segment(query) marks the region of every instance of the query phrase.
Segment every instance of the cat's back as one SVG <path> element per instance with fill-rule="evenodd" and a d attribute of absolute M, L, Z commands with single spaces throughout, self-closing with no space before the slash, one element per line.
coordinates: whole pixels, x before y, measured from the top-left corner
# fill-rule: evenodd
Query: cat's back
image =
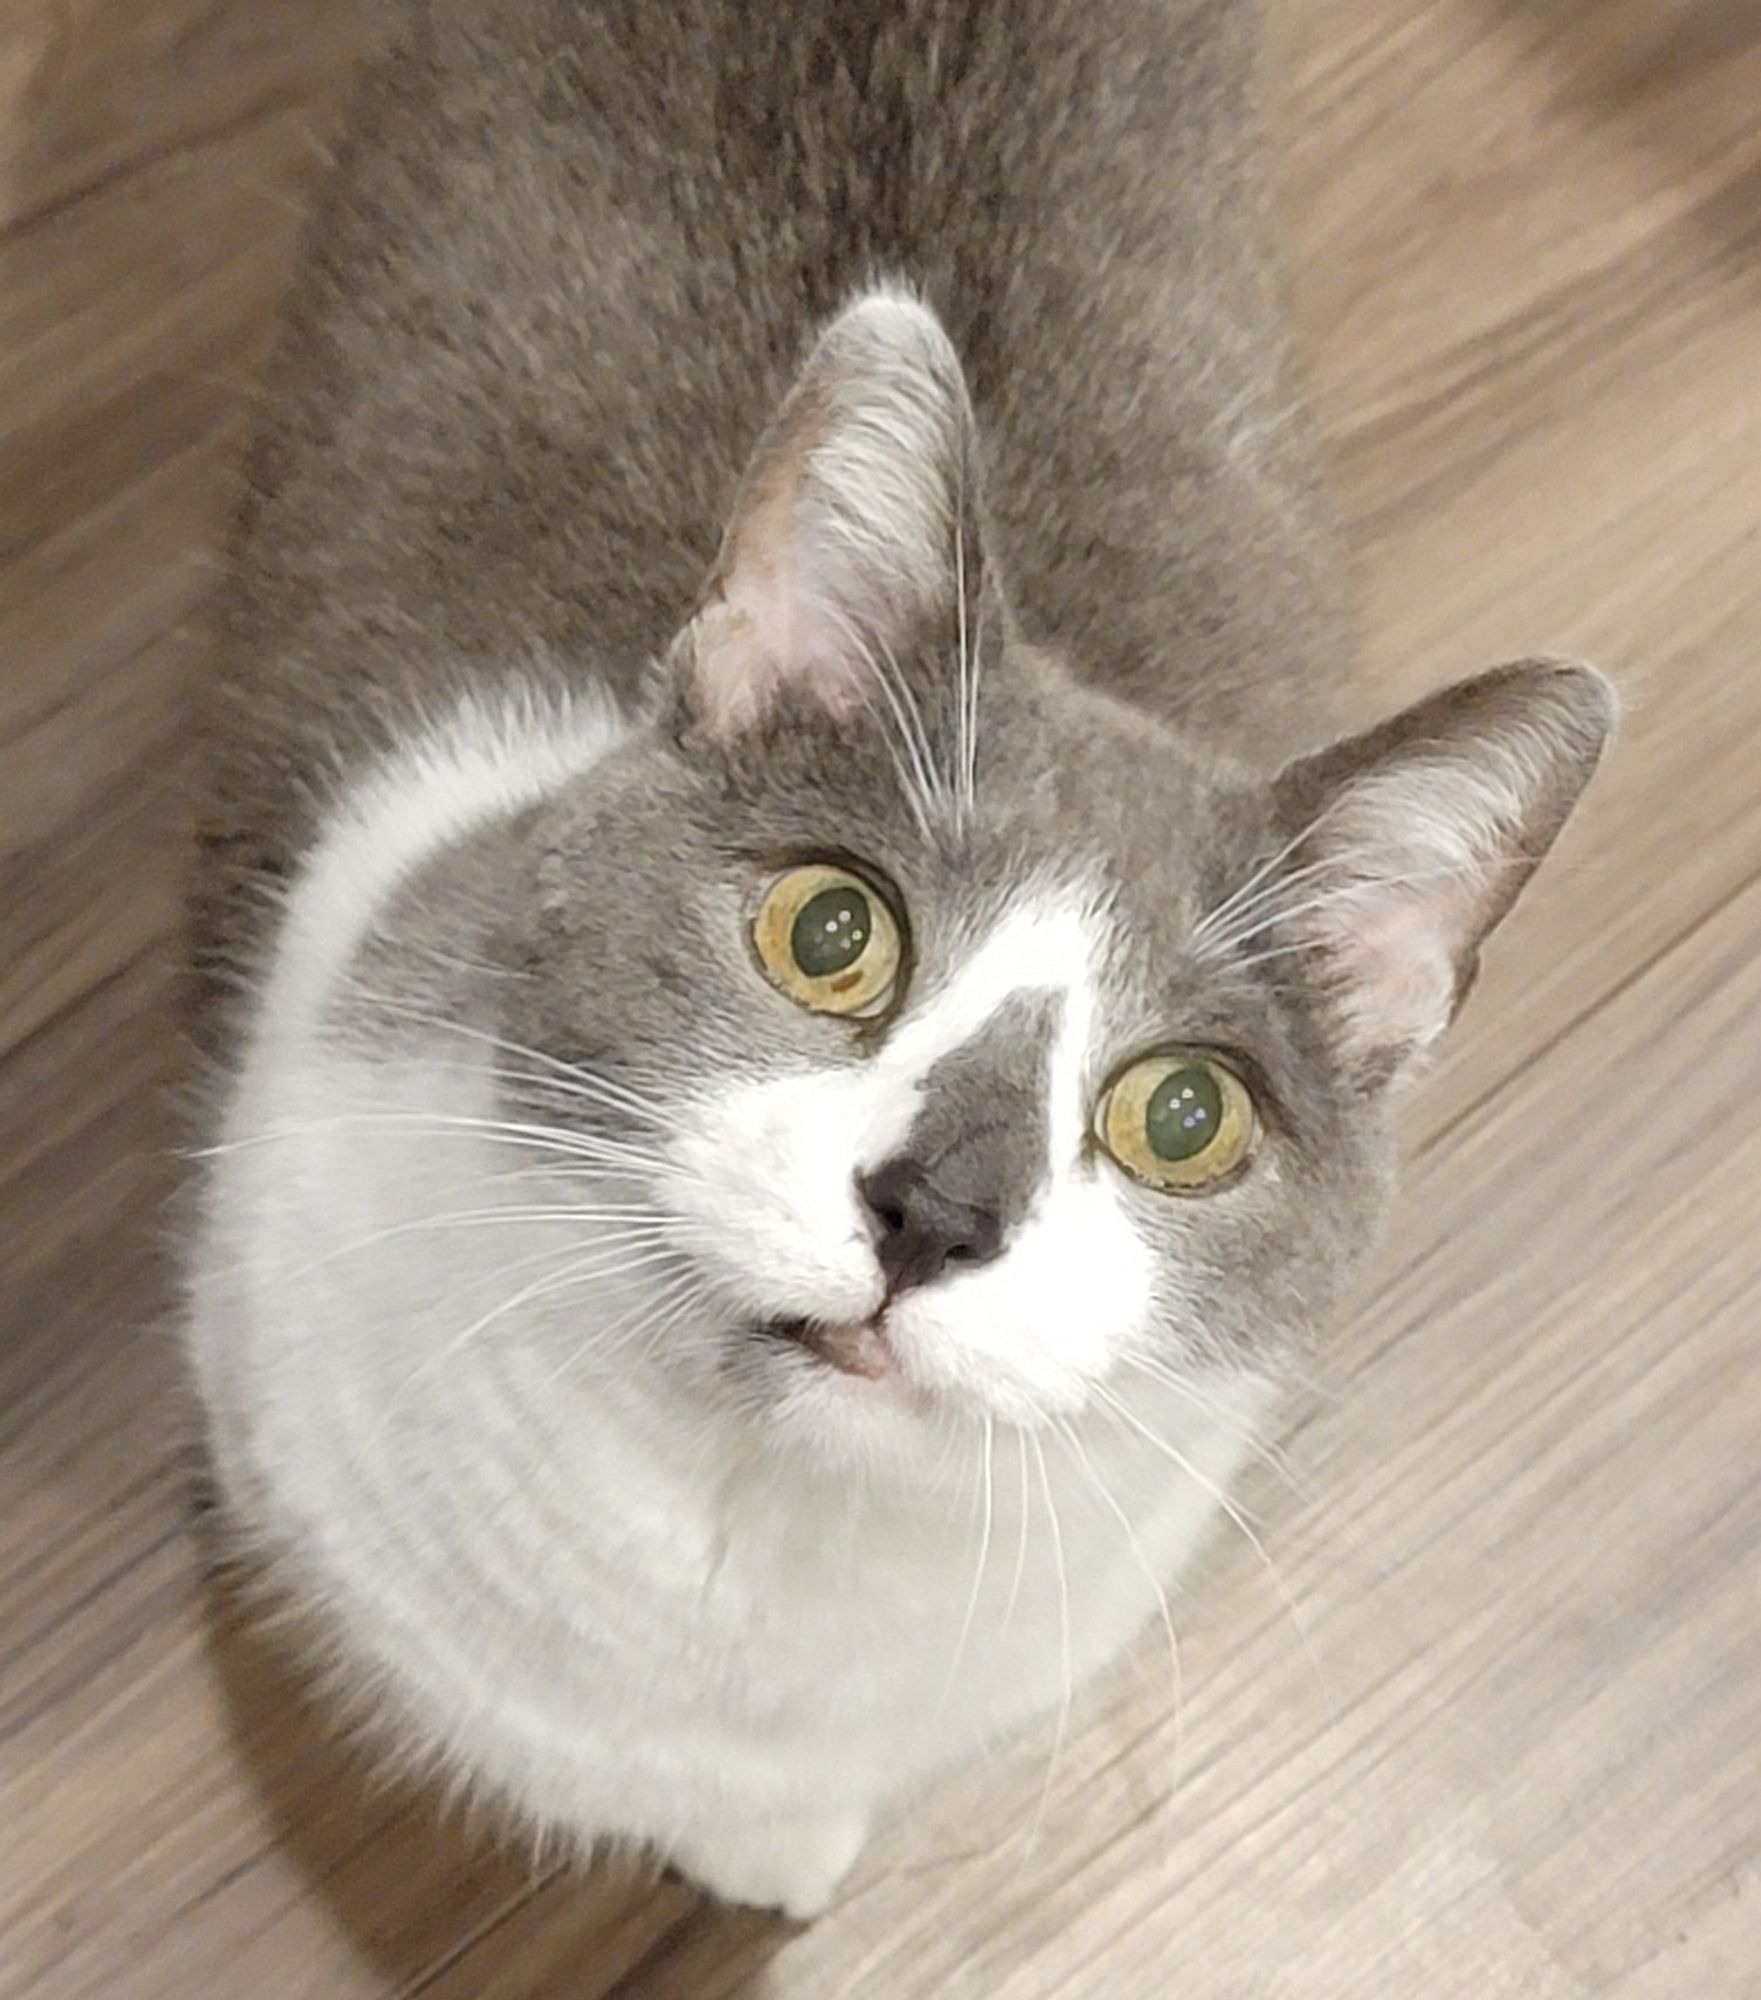
<path fill-rule="evenodd" d="M 1290 423 L 1248 116 L 1253 33 L 1245 0 L 819 0 L 759 8 L 734 0 L 399 0 L 361 97 L 257 451 L 227 621 L 202 911 L 209 958 L 236 957 L 240 881 L 289 868 L 326 785 L 467 691 L 508 680 L 600 681 L 626 695 L 692 607 L 742 464 L 817 323 L 877 276 L 916 285 L 943 316 L 968 367 L 989 458 L 999 544 L 1023 618 L 1079 668 L 1240 747 L 1288 748 L 1299 689 L 1318 685 L 1337 631 L 1325 539 L 1316 531 L 1299 428 Z"/>

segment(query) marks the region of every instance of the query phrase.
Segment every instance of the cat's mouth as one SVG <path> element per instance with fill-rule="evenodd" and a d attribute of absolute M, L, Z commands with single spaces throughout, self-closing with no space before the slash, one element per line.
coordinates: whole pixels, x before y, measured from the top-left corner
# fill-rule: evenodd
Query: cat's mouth
<path fill-rule="evenodd" d="M 835 1322 L 797 1316 L 781 1316 L 758 1323 L 757 1330 L 762 1336 L 795 1345 L 842 1374 L 869 1380 L 882 1380 L 897 1373 L 899 1361 L 882 1327 L 882 1316 L 877 1314 L 860 1321 Z"/>

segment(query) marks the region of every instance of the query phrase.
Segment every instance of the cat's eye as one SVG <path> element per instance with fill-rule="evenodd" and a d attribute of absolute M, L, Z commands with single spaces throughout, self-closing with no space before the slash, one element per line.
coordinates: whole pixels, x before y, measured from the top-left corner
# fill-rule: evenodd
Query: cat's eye
<path fill-rule="evenodd" d="M 1252 1153 L 1258 1127 L 1252 1095 L 1242 1078 L 1219 1058 L 1196 1053 L 1171 1053 L 1142 1058 L 1119 1074 L 1106 1092 L 1097 1111 L 1097 1136 L 1115 1161 L 1138 1180 L 1165 1192 L 1192 1193 L 1217 1185 L 1240 1168 Z"/>
<path fill-rule="evenodd" d="M 753 924 L 753 944 L 761 966 L 773 984 L 803 1007 L 830 1014 L 861 1016 L 880 1012 L 890 997 L 901 973 L 902 947 L 898 923 L 884 898 L 873 886 L 845 867 L 816 863 L 794 867 L 773 881 L 761 900 Z"/>

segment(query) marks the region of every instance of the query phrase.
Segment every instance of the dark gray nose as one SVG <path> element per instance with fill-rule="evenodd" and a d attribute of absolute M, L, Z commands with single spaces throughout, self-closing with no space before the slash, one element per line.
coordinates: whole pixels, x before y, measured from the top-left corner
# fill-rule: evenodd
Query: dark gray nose
<path fill-rule="evenodd" d="M 876 1235 L 877 1255 L 892 1293 L 933 1282 L 948 1269 L 981 1265 L 995 1259 L 1002 1251 L 1005 1233 L 1002 1219 L 994 1209 L 959 1200 L 944 1192 L 918 1160 L 900 1155 L 871 1173 L 858 1176 L 858 1190 L 871 1215 Z"/>

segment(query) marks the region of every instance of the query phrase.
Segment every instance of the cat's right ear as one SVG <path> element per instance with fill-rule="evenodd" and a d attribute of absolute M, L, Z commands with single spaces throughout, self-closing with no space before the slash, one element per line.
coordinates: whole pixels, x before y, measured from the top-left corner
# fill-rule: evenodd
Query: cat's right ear
<path fill-rule="evenodd" d="M 1435 694 L 1383 724 L 1287 768 L 1277 788 L 1286 823 L 1300 834 L 1287 850 L 1289 894 L 1281 917 L 1275 895 L 1267 903 L 1289 947 L 1304 951 L 1325 997 L 1338 1052 L 1358 1081 L 1376 1086 L 1400 1076 L 1431 1048 L 1449 1024 L 1475 976 L 1481 946 L 1548 851 L 1597 766 L 1618 712 L 1613 691 L 1600 674 L 1579 663 L 1538 658 L 1499 668 Z"/>
<path fill-rule="evenodd" d="M 914 660 L 956 658 L 984 590 L 974 423 L 959 358 L 934 312 L 903 293 L 875 292 L 857 300 L 828 325 L 756 451 L 742 481 L 703 604 L 674 648 L 684 723 L 725 741 L 738 737 L 792 699 L 842 717 L 875 700 L 898 700 L 897 678 Z"/>

